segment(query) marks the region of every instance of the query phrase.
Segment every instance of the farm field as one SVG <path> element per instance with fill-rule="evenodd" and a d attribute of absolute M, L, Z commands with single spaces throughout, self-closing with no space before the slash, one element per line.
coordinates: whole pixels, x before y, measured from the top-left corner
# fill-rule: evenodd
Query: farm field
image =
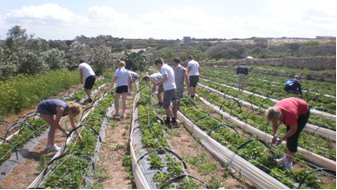
<path fill-rule="evenodd" d="M 231 162 L 218 158 L 214 161 L 211 157 L 217 157 L 212 151 L 203 148 L 204 144 L 197 137 L 187 126 L 192 124 L 212 139 L 241 158 L 260 175 L 266 175 L 268 180 L 275 181 L 281 185 L 277 187 L 304 188 L 333 188 L 335 183 L 334 171 L 315 166 L 316 164 L 309 161 L 300 153 L 297 155 L 293 171 L 283 171 L 273 160 L 283 154 L 283 146 L 277 147 L 271 146 L 235 123 L 216 112 L 199 98 L 203 97 L 223 111 L 256 128 L 267 133 L 271 134 L 271 126 L 263 119 L 263 112 L 243 105 L 234 100 L 224 98 L 202 87 L 198 87 L 198 98 L 192 100 L 186 97 L 181 100 L 180 121 L 180 127 L 176 129 L 167 128 L 159 122 L 164 117 L 165 111 L 155 106 L 156 100 L 147 93 L 151 87 L 140 82 L 138 92 L 133 98 L 129 99 L 130 118 L 132 122 L 110 120 L 113 98 L 110 94 L 114 91 L 110 86 L 108 80 L 104 79 L 95 86 L 104 95 L 87 108 L 89 114 L 80 118 L 81 133 L 85 140 L 80 142 L 70 138 L 65 141 L 65 149 L 61 152 L 54 155 L 35 157 L 35 159 L 45 159 L 44 164 L 40 161 L 36 164 L 37 171 L 41 170 L 41 175 L 31 174 L 31 178 L 25 178 L 26 182 L 18 186 L 19 181 L 14 184 L 9 183 L 18 175 L 16 169 L 31 169 L 32 165 L 27 168 L 27 160 L 21 160 L 14 170 L 0 182 L 1 187 L 23 187 L 74 188 L 94 187 L 113 188 L 121 187 L 128 188 L 150 187 L 155 188 L 163 187 L 168 188 L 255 188 L 270 187 L 267 182 L 263 181 L 258 184 L 254 181 L 258 176 L 250 176 L 238 168 L 242 163 L 234 164 L 232 159 L 237 160 L 232 154 Z M 322 156 L 327 160 L 336 161 L 335 142 L 314 134 L 305 134 L 300 140 L 300 146 L 315 154 Z M 125 153 L 113 162 L 124 163 L 116 168 L 126 172 L 119 183 L 109 183 L 105 182 L 112 174 L 105 174 L 103 162 L 98 161 L 100 167 L 92 168 L 91 163 L 95 163 L 98 157 L 105 157 L 105 165 L 110 161 L 105 155 L 114 150 L 117 155 L 119 151 L 126 152 L 130 149 L 131 153 Z M 221 88 L 219 84 L 210 82 L 215 81 L 235 86 L 234 80 L 226 80 L 223 74 L 218 79 L 213 68 L 205 68 L 201 84 L 212 86 L 223 92 L 229 93 Z M 116 144 L 106 133 L 103 138 L 102 131 L 111 128 L 126 127 L 121 135 L 126 137 L 130 136 L 131 142 L 124 141 Z M 13 135 L 25 144 L 29 138 L 21 136 L 27 133 L 37 137 L 45 128 L 39 128 L 31 132 L 24 132 L 25 127 L 19 127 L 19 135 Z M 80 101 L 84 94 L 80 89 L 70 96 L 65 96 L 66 100 Z M 14 144 L 18 141 L 8 139 L 1 144 L 16 147 L 18 152 L 22 145 Z M 31 123 L 39 120 L 29 118 L 21 123 L 32 127 L 44 125 Z M 245 99 L 265 108 L 269 106 L 266 99 L 259 103 L 254 99 Z M 255 89 L 248 86 L 256 84 L 250 79 L 245 89 Z M 104 152 L 97 150 L 97 144 L 103 143 L 102 149 Z M 316 142 L 316 146 L 306 146 L 308 142 Z M 131 172 L 137 170 L 133 167 L 139 167 L 140 173 Z M 243 99 L 240 95 L 230 94 L 234 97 Z M 37 153 L 42 147 L 31 150 Z M 93 180 L 88 180 L 85 176 L 92 176 Z M 144 177 L 143 181 L 140 182 L 136 179 Z M 105 140 L 113 144 L 104 144 Z M 206 73 L 213 73 L 212 78 Z M 225 73 L 216 68 L 219 73 Z M 272 98 L 281 98 L 276 95 Z M 229 78 L 233 78 L 229 73 Z"/>
<path fill-rule="evenodd" d="M 264 59 L 264 63 L 249 62 L 243 55 L 249 55 L 255 47 L 262 52 L 257 39 L 241 40 L 237 41 L 245 51 L 238 59 L 216 59 L 215 52 L 205 48 L 213 45 L 219 49 L 227 46 L 233 48 L 235 40 L 208 43 L 201 40 L 186 45 L 177 41 L 154 40 L 149 42 L 145 41 L 118 39 L 102 36 L 97 39 L 82 36 L 71 42 L 49 43 L 50 47 L 62 47 L 62 53 L 56 54 L 70 63 L 75 62 L 84 57 L 88 60 L 99 74 L 92 90 L 93 102 L 86 102 L 86 94 L 80 82 L 78 70 L 71 64 L 53 69 L 52 65 L 38 73 L 30 74 L 13 73 L 0 79 L 0 174 L 0 188 L 104 189 L 223 189 L 336 189 L 336 82 L 330 79 L 336 75 L 335 65 L 330 65 L 331 60 L 335 58 L 331 49 L 334 43 L 303 39 L 299 40 L 270 40 L 272 46 L 265 49 L 268 54 L 254 60 Z M 180 56 L 183 66 L 187 66 L 186 58 L 192 54 L 201 66 L 200 77 L 194 98 L 189 97 L 186 86 L 183 96 L 179 101 L 180 107 L 177 115 L 178 127 L 164 125 L 166 116 L 165 109 L 157 105 L 158 100 L 155 94 L 151 92 L 153 84 L 144 82 L 143 76 L 161 71 L 153 65 L 155 57 L 163 57 L 166 63 L 173 67 L 172 59 Z M 292 170 L 284 169 L 274 161 L 283 155 L 286 148 L 285 142 L 277 146 L 271 144 L 273 125 L 265 119 L 265 111 L 280 100 L 289 97 L 296 97 L 305 100 L 309 103 L 311 111 L 309 120 L 299 138 L 298 151 L 295 156 Z M 74 101 L 82 104 L 83 113 L 76 119 L 76 129 L 72 130 L 68 117 L 63 117 L 59 124 L 70 133 L 65 137 L 59 130 L 56 134 L 55 142 L 63 148 L 56 152 L 45 153 L 43 150 L 47 142 L 49 126 L 35 111 L 38 103 L 46 98 L 56 98 L 66 101 Z M 112 82 L 119 60 L 125 60 L 129 68 L 135 70 L 141 76 L 134 82 L 133 93 L 127 94 L 125 118 L 114 117 L 116 87 Z M 296 73 L 302 73 L 300 81 L 302 86 L 303 95 L 296 95 L 285 92 L 283 84 Z M 243 91 L 238 91 L 236 69 L 240 62 L 248 63 L 249 72 L 245 79 Z M 319 59 L 324 61 L 323 68 L 311 69 L 303 62 L 302 67 L 297 67 L 303 60 L 312 63 Z M 274 57 L 286 60 L 280 65 L 267 64 Z M 297 51 L 291 51 L 285 43 L 300 43 Z M 279 137 L 286 133 L 286 127 L 281 125 Z M 293 55 L 298 55 L 296 64 L 286 62 L 293 59 Z M 76 134 L 76 130 L 82 135 L 81 141 Z M 324 51 L 327 55 L 316 55 Z M 316 54 L 308 56 L 317 49 Z M 31 45 L 28 39 L 26 46 Z"/>

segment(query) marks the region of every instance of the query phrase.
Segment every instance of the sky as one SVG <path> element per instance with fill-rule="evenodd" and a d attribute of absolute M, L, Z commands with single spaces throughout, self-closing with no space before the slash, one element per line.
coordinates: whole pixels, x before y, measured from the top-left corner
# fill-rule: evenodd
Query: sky
<path fill-rule="evenodd" d="M 99 35 L 109 35 L 120 38 L 163 39 L 182 39 L 185 35 L 194 38 L 224 38 L 228 39 L 258 37 L 293 37 L 314 38 L 318 36 L 336 36 L 336 0 L 94 0 L 0 0 L 0 39 L 6 39 L 9 29 L 16 25 L 20 26 L 25 29 L 27 34 L 33 34 L 35 38 L 42 38 L 48 40 L 71 40 L 78 36 L 95 37 Z"/>

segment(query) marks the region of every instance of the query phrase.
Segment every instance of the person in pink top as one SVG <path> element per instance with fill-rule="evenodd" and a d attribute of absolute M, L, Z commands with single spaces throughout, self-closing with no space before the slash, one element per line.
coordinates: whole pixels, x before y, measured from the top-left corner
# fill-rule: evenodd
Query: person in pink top
<path fill-rule="evenodd" d="M 308 104 L 306 101 L 296 98 L 285 98 L 280 101 L 273 106 L 267 109 L 266 114 L 267 120 L 272 123 L 273 131 L 273 138 L 271 142 L 272 144 L 279 145 L 285 140 L 287 141 L 287 147 L 286 154 L 281 158 L 276 160 L 277 163 L 281 165 L 282 164 L 284 169 L 292 169 L 292 161 L 296 152 L 297 152 L 298 142 L 299 136 L 308 121 L 310 114 L 310 109 Z M 281 138 L 277 138 L 278 130 L 279 132 L 279 127 L 283 123 L 287 128 L 285 135 Z"/>

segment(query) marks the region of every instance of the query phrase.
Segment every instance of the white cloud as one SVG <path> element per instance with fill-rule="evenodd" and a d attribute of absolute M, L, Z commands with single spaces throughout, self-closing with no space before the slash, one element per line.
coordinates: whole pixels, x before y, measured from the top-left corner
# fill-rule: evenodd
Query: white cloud
<path fill-rule="evenodd" d="M 181 38 L 185 35 L 200 38 L 243 38 L 255 36 L 260 37 L 279 37 L 284 36 L 313 37 L 316 35 L 335 35 L 336 13 L 335 6 L 329 6 L 331 2 L 335 5 L 335 0 L 322 0 L 322 4 L 316 1 L 282 0 L 283 1 L 267 0 L 267 4 L 257 10 L 255 14 L 244 17 L 240 16 L 240 14 L 227 16 L 217 16 L 202 9 L 190 6 L 186 7 L 169 7 L 164 10 L 152 9 L 156 11 L 139 14 L 134 17 L 128 14 L 108 6 L 93 6 L 87 9 L 82 15 L 78 15 L 71 11 L 56 4 L 46 4 L 35 6 L 26 6 L 16 10 L 9 11 L 4 17 L 0 18 L 1 27 L 0 32 L 2 39 L 7 32 L 1 30 L 7 30 L 14 25 L 19 25 L 26 29 L 29 34 L 34 33 L 39 37 L 47 39 L 72 39 L 77 36 L 82 35 L 88 36 L 107 35 L 111 35 L 115 37 L 136 38 L 147 38 L 152 37 L 157 38 L 174 39 Z"/>

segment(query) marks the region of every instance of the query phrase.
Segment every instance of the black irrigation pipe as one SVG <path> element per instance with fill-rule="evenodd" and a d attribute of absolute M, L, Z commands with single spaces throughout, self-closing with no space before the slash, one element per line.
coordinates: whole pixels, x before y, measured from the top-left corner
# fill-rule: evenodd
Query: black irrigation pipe
<path fill-rule="evenodd" d="M 187 169 L 187 165 L 185 161 L 177 154 L 173 151 L 165 147 L 160 147 L 158 148 L 153 150 L 146 153 L 142 156 L 138 158 L 137 163 L 147 155 L 155 151 L 159 152 L 160 151 L 164 151 L 162 150 L 169 152 L 175 156 L 177 158 L 182 161 L 185 170 Z M 185 175 L 182 175 L 181 179 L 187 176 L 188 176 L 199 181 L 205 185 L 208 188 L 207 184 L 206 184 L 201 180 L 195 177 L 189 175 L 183 174 Z M 161 189 L 166 186 L 165 184 L 170 184 L 178 180 L 175 178 L 174 178 L 165 183 L 160 189 Z M 150 102 L 152 103 L 151 99 L 151 95 L 150 93 L 146 102 L 148 106 Z M 151 132 L 152 133 L 152 132 L 151 128 L 152 124 L 149 124 L 149 125 Z M 152 135 L 158 140 L 156 136 L 153 133 Z M 148 114 L 148 122 L 149 120 L 149 111 Z M 160 118 L 157 116 L 156 116 L 156 117 Z M 205 116 L 206 117 L 209 115 Z"/>
<path fill-rule="evenodd" d="M 163 189 L 170 184 L 174 183 L 175 182 L 179 181 L 186 177 L 189 177 L 194 179 L 198 181 L 204 185 L 208 190 L 209 188 L 209 187 L 206 183 L 199 179 L 193 176 L 185 174 L 178 176 L 170 180 L 169 180 L 162 185 L 159 189 Z"/>
<path fill-rule="evenodd" d="M 20 126 L 23 124 L 21 123 L 26 123 L 26 121 L 32 117 L 36 116 L 37 115 L 36 111 L 31 111 L 33 112 L 30 112 L 24 115 L 26 116 L 23 116 L 23 119 L 21 119 L 15 123 L 11 125 L 7 130 L 6 128 L 6 134 L 5 132 L 4 138 L 7 138 L 8 134 L 14 129 L 18 127 L 19 127 L 19 130 L 23 129 Z"/>
<path fill-rule="evenodd" d="M 304 176 L 297 188 L 300 189 L 300 188 L 307 178 L 308 176 L 319 171 L 333 173 L 335 173 L 336 176 L 336 172 L 333 171 L 325 168 L 318 168 L 316 169 L 315 169 Z"/>
<path fill-rule="evenodd" d="M 185 161 L 177 154 L 173 151 L 165 147 L 160 147 L 155 149 L 154 149 L 148 152 L 147 152 L 143 155 L 138 158 L 137 163 L 144 158 L 149 154 L 153 152 L 156 152 L 161 153 L 168 152 L 172 154 L 177 158 L 183 163 L 184 169 L 187 169 L 187 165 Z"/>
<path fill-rule="evenodd" d="M 206 116 L 202 116 L 199 118 L 198 118 L 193 122 L 191 123 L 195 124 L 200 120 L 205 118 L 210 117 L 210 119 L 213 119 L 219 122 L 220 123 L 222 124 L 215 126 L 214 125 L 211 129 L 212 131 L 216 130 L 213 128 L 219 128 L 217 127 L 222 126 L 229 127 L 234 130 L 237 135 L 239 135 L 239 134 L 235 128 L 236 127 L 232 127 L 234 126 L 224 124 L 223 121 L 219 120 L 220 119 L 215 118 L 208 113 L 204 111 L 201 111 L 206 114 L 207 114 Z M 194 107 L 187 108 L 187 110 L 191 109 L 195 109 L 198 107 L 195 105 L 193 105 Z M 223 119 L 222 117 L 221 119 Z M 185 111 L 186 113 L 186 110 Z"/>
<path fill-rule="evenodd" d="M 82 124 L 72 129 L 68 134 L 66 138 L 66 142 L 71 135 L 73 133 L 77 130 L 82 127 L 87 127 L 93 131 L 98 137 L 100 143 L 102 143 L 102 139 L 98 132 L 91 126 L 90 125 Z M 67 143 L 65 143 L 64 150 L 63 150 L 64 152 L 67 146 Z"/>
<path fill-rule="evenodd" d="M 239 135 L 239 134 L 236 129 L 232 126 L 231 125 L 219 124 L 220 125 L 216 125 L 211 128 L 211 131 L 214 132 L 222 128 L 221 126 L 226 127 L 228 127 L 234 130 L 238 137 Z"/>

